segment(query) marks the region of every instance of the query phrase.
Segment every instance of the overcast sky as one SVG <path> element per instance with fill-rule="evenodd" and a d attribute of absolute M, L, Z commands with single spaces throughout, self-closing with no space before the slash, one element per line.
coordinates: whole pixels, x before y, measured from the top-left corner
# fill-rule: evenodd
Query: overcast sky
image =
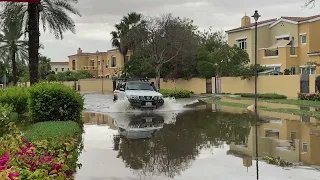
<path fill-rule="evenodd" d="M 86 52 L 105 51 L 111 48 L 110 37 L 110 33 L 113 29 L 114 24 L 118 22 L 124 15 L 130 12 L 139 12 L 144 15 L 157 16 L 166 13 L 171 13 L 176 16 L 185 17 L 193 19 L 195 24 L 201 28 L 209 28 L 211 25 L 214 29 L 221 30 L 226 30 L 240 26 L 240 21 L 245 12 L 250 16 L 254 13 L 254 10 L 258 10 L 261 15 L 261 20 L 265 20 L 282 16 L 306 16 L 320 14 L 320 3 L 316 5 L 314 9 L 306 8 L 302 8 L 306 0 L 221 0 L 133 0 L 79 0 L 77 6 L 83 17 L 75 17 L 77 34 L 65 33 L 64 40 L 56 40 L 53 35 L 46 33 L 42 34 L 40 38 L 46 49 L 40 51 L 44 55 L 49 57 L 54 61 L 68 61 L 67 55 L 75 54 L 77 49 L 80 47 Z"/>

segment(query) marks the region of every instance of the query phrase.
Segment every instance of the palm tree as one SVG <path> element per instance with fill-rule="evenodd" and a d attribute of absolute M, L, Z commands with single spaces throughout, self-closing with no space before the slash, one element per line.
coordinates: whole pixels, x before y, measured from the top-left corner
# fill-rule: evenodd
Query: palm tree
<path fill-rule="evenodd" d="M 8 61 L 9 59 L 11 60 L 10 65 L 11 63 L 12 73 L 12 78 L 15 86 L 18 80 L 17 77 L 17 63 L 21 64 L 25 64 L 25 60 L 28 59 L 28 55 L 27 46 L 28 41 L 24 39 L 23 38 L 24 35 L 22 21 L 23 21 L 22 16 L 22 14 L 17 11 L 9 14 L 10 18 L 5 19 L 3 22 L 1 30 L 0 39 L 0 45 L 1 59 L 2 57 L 4 62 Z"/>
<path fill-rule="evenodd" d="M 78 0 L 41 0 L 41 3 L 28 3 L 28 6 L 24 3 L 14 3 L 10 2 L 5 4 L 3 9 L 2 15 L 2 19 L 9 18 L 6 14 L 16 8 L 21 9 L 21 12 L 24 12 L 23 23 L 28 33 L 29 39 L 29 59 L 30 79 L 30 83 L 33 84 L 38 82 L 38 71 L 37 71 L 39 64 L 39 25 L 41 22 L 43 29 L 45 33 L 48 28 L 49 32 L 54 34 L 55 38 L 59 39 L 63 39 L 63 33 L 67 31 L 75 32 L 75 23 L 71 17 L 70 14 L 81 16 L 80 12 L 76 9 L 73 5 L 78 3 Z"/>
<path fill-rule="evenodd" d="M 135 12 L 131 12 L 133 13 L 130 13 L 126 16 L 124 16 L 119 24 L 115 24 L 115 26 L 116 30 L 111 32 L 112 37 L 111 42 L 112 40 L 112 46 L 118 48 L 121 54 L 123 55 L 124 63 L 126 66 L 126 56 L 129 50 L 135 51 L 135 46 L 137 42 L 135 34 L 135 30 L 141 26 L 144 22 L 142 19 L 142 15 Z M 126 75 L 126 70 L 124 70 L 124 71 Z"/>

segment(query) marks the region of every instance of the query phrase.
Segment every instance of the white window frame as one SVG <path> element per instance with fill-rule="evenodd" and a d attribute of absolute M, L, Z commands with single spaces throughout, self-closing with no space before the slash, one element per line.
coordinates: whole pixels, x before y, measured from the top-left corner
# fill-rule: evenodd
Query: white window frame
<path fill-rule="evenodd" d="M 117 59 L 116 56 L 111 56 L 111 68 L 115 68 L 117 65 L 117 61 L 116 63 Z M 114 57 L 115 61 L 115 63 L 113 60 Z M 114 62 L 114 66 L 113 67 L 113 62 Z"/>
<path fill-rule="evenodd" d="M 307 142 L 303 142 L 302 145 L 301 149 L 302 147 L 301 152 L 304 153 L 308 153 L 308 143 Z M 306 145 L 306 151 L 304 151 L 304 145 Z"/>
<path fill-rule="evenodd" d="M 307 75 L 317 74 L 316 73 L 316 66 L 300 66 L 300 74 L 303 75 L 303 69 L 308 68 L 309 68 L 309 71 Z M 311 72 L 314 70 L 314 73 Z"/>
<path fill-rule="evenodd" d="M 237 44 L 240 49 L 247 50 L 247 38 L 243 38 L 241 39 L 236 39 L 237 43 Z"/>
<path fill-rule="evenodd" d="M 305 45 L 306 43 L 307 45 L 307 34 L 305 33 L 301 33 L 300 35 L 299 33 L 301 40 L 301 44 Z M 303 37 L 305 37 L 305 42 L 303 42 Z"/>

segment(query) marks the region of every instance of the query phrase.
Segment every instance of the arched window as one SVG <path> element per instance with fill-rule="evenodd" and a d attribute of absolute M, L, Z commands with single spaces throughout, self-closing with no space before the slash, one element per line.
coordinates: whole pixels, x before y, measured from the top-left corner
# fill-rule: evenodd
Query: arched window
<path fill-rule="evenodd" d="M 116 67 L 116 58 L 117 57 L 113 56 L 111 58 L 111 67 Z"/>
<path fill-rule="evenodd" d="M 72 60 L 72 70 L 76 70 L 76 64 L 75 60 Z"/>

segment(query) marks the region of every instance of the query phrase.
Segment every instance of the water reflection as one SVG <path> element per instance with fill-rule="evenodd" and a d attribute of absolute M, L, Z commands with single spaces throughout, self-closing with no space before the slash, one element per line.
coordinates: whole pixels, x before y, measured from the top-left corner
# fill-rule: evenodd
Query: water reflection
<path fill-rule="evenodd" d="M 108 125 L 110 129 L 116 130 L 113 136 L 113 150 L 116 154 L 116 157 L 124 163 L 125 167 L 130 169 L 140 176 L 176 178 L 180 176 L 187 180 L 182 174 L 188 169 L 193 169 L 193 165 L 201 157 L 205 156 L 209 157 L 213 155 L 204 155 L 210 152 L 215 152 L 220 149 L 228 156 L 223 157 L 230 160 L 228 157 L 241 158 L 240 162 L 232 160 L 229 164 L 230 168 L 235 167 L 237 163 L 246 168 L 246 172 L 250 173 L 255 171 L 255 167 L 252 166 L 256 151 L 255 140 L 256 136 L 255 132 L 257 126 L 258 135 L 258 152 L 260 157 L 267 156 L 278 156 L 291 162 L 297 163 L 301 162 L 307 165 L 320 165 L 320 126 L 318 120 L 311 118 L 309 122 L 304 121 L 298 116 L 269 112 L 258 112 L 261 116 L 259 125 L 255 126 L 255 122 L 254 115 L 248 112 L 244 109 L 222 107 L 217 105 L 200 104 L 195 107 L 196 109 L 173 115 L 149 113 L 133 114 L 114 114 L 110 116 L 90 113 L 84 113 L 84 121 L 89 124 Z M 268 171 L 263 163 L 264 168 L 260 171 Z M 209 162 L 213 164 L 229 162 Z M 253 177 L 253 174 L 251 174 L 245 177 Z M 283 175 L 287 178 L 292 175 Z M 272 176 L 272 173 L 267 175 Z"/>

